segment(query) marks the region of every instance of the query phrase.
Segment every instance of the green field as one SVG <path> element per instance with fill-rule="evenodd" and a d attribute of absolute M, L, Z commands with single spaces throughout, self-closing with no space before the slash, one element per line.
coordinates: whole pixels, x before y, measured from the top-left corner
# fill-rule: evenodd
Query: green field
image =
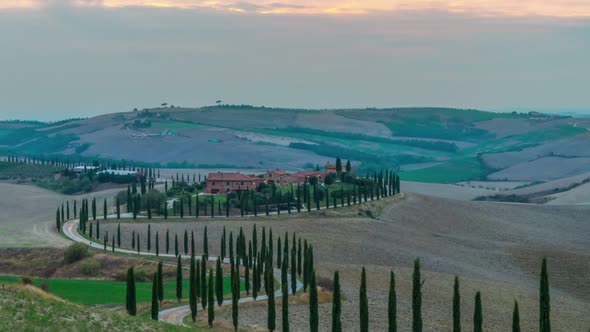
<path fill-rule="evenodd" d="M 68 301 L 88 305 L 115 305 L 124 304 L 125 300 L 126 286 L 126 282 L 98 280 L 78 280 L 56 279 L 48 279 L 34 278 L 34 284 L 38 286 L 46 282 L 49 287 L 49 292 Z M 152 282 L 149 282 L 136 282 L 137 303 L 151 302 Z M 176 281 L 166 281 L 164 284 L 164 299 L 170 299 L 176 298 Z M 21 278 L 10 276 L 0 276 L 0 283 L 19 283 Z M 224 294 L 229 294 L 231 290 L 229 276 L 224 279 Z M 183 298 L 187 298 L 189 291 L 188 279 L 183 280 Z"/>
<path fill-rule="evenodd" d="M 422 169 L 400 173 L 400 179 L 407 181 L 427 182 L 436 183 L 453 183 L 462 181 L 473 180 L 481 178 L 488 174 L 488 170 L 484 167 L 477 158 L 471 157 L 452 160 L 446 163 Z"/>

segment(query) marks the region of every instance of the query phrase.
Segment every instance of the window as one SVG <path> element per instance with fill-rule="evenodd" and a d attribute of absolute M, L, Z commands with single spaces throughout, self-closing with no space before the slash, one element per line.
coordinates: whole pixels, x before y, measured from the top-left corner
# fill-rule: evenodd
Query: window
<path fill-rule="evenodd" d="M 226 185 L 229 185 L 230 184 L 229 180 L 227 183 L 226 181 Z"/>
<path fill-rule="evenodd" d="M 213 187 L 215 184 L 215 182 L 212 182 Z"/>
<path fill-rule="evenodd" d="M 244 185 L 244 182 L 241 182 L 241 185 Z"/>

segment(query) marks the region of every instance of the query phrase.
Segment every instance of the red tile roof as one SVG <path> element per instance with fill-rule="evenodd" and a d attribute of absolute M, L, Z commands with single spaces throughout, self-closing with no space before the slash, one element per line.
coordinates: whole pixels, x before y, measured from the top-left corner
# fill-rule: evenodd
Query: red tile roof
<path fill-rule="evenodd" d="M 259 179 L 259 178 L 253 175 L 246 175 L 238 173 L 224 173 L 218 172 L 216 173 L 209 173 L 207 180 L 214 181 L 255 181 Z"/>

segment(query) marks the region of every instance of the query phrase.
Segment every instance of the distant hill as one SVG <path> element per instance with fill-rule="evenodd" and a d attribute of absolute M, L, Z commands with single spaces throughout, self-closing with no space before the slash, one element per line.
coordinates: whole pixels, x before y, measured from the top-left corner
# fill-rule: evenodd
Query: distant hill
<path fill-rule="evenodd" d="M 537 113 L 497 113 L 472 110 L 441 108 L 344 109 L 336 110 L 311 110 L 256 107 L 245 105 L 221 105 L 201 108 L 158 108 L 103 115 L 87 119 L 74 119 L 51 124 L 31 121 L 0 122 L 0 154 L 58 155 L 76 158 L 126 160 L 145 163 L 157 167 L 243 167 L 263 169 L 282 168 L 292 170 L 314 167 L 338 156 L 352 161 L 354 166 L 363 171 L 379 168 L 401 168 L 404 180 L 452 183 L 469 180 L 547 181 L 590 171 L 589 120 Z"/>

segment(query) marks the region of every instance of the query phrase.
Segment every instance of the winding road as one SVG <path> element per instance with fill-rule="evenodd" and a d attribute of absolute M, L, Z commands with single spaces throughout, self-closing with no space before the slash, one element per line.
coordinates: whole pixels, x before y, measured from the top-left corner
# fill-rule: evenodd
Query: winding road
<path fill-rule="evenodd" d="M 79 219 L 75 219 L 67 222 L 62 225 L 62 230 L 64 235 L 73 241 L 86 244 L 93 248 L 104 250 L 104 244 L 99 243 L 89 240 L 78 233 Z M 184 325 L 183 321 L 186 316 L 190 314 L 190 307 L 186 305 L 176 307 L 160 311 L 159 320 L 177 325 Z M 277 290 L 273 296 L 278 299 L 282 296 L 280 280 L 281 280 L 281 270 L 273 267 L 273 275 L 278 284 Z M 155 253 L 140 251 L 139 253 L 135 250 L 115 248 L 115 252 L 129 254 L 148 256 L 156 256 Z M 238 303 L 244 303 L 258 301 L 264 301 L 269 298 L 265 295 L 260 295 L 256 300 L 252 297 L 241 298 Z M 303 284 L 297 279 L 296 290 L 298 291 L 303 288 Z M 172 254 L 159 254 L 159 257 L 166 257 L 175 258 L 176 256 Z M 224 300 L 222 306 L 231 305 L 232 300 Z M 209 256 L 209 262 L 216 262 L 217 257 Z M 291 276 L 287 275 L 288 285 L 288 289 L 292 289 L 290 284 Z M 106 220 L 116 218 L 116 215 L 109 215 Z M 224 263 L 229 264 L 229 259 L 225 258 Z M 111 247 L 106 251 L 111 252 Z M 121 214 L 121 216 L 127 216 L 127 214 Z"/>

